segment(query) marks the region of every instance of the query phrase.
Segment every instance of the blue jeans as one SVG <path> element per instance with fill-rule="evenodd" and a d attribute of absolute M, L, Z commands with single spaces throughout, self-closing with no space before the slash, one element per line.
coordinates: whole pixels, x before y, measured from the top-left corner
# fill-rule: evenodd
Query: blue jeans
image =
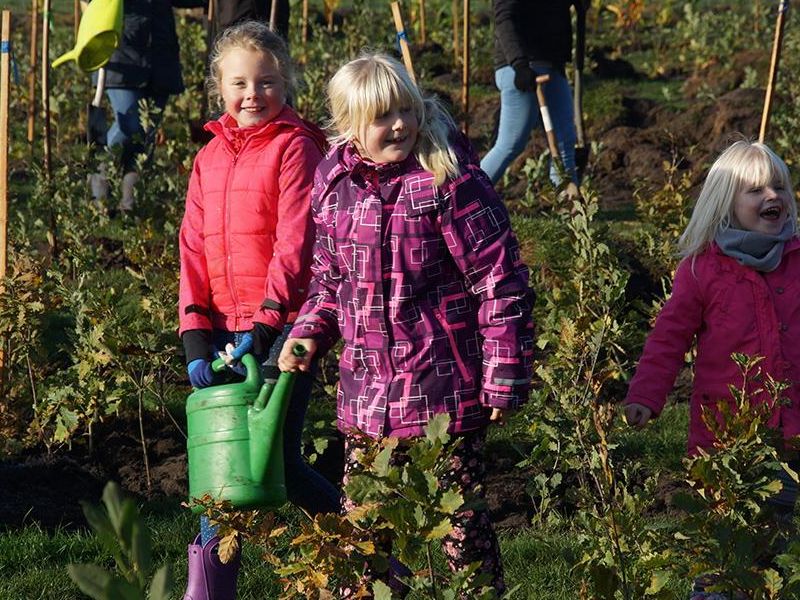
<path fill-rule="evenodd" d="M 107 132 L 107 146 L 111 148 L 122 145 L 121 161 L 124 174 L 135 170 L 136 158 L 139 154 L 151 155 L 161 111 L 165 108 L 169 96 L 165 95 L 150 96 L 145 89 L 110 88 L 106 90 L 114 115 L 114 122 Z M 146 132 L 141 123 L 139 113 L 139 101 L 146 98 L 151 100 L 155 107 L 160 109 L 155 123 Z"/>
<path fill-rule="evenodd" d="M 533 128 L 542 125 L 536 93 L 519 91 L 514 85 L 514 69 L 510 66 L 505 66 L 495 71 L 495 81 L 501 95 L 501 104 L 499 125 L 497 139 L 494 146 L 481 161 L 481 168 L 487 173 L 493 184 L 498 182 L 511 162 L 525 149 Z M 563 167 L 565 171 L 575 183 L 579 183 L 576 173 L 574 148 L 576 140 L 572 94 L 568 81 L 558 69 L 534 62 L 533 67 L 537 75 L 549 75 L 551 80 L 544 85 L 544 92 Z M 551 160 L 550 179 L 556 186 L 561 183 L 557 170 Z"/>
<path fill-rule="evenodd" d="M 339 513 L 341 509 L 341 498 L 339 490 L 307 463 L 302 455 L 301 442 L 305 416 L 312 388 L 316 364 L 315 362 L 310 373 L 297 373 L 295 380 L 293 390 L 284 425 L 284 459 L 286 478 L 287 495 L 290 502 L 306 511 L 313 516 L 319 513 Z M 268 357 L 255 356 L 261 363 L 263 360 L 267 377 L 277 376 L 277 359 L 292 327 L 288 324 L 270 349 Z M 229 332 L 214 330 L 213 343 L 219 351 L 223 350 L 226 343 L 238 344 L 245 332 Z M 201 535 L 203 545 L 215 534 L 215 529 L 209 526 L 205 517 L 201 517 Z"/>

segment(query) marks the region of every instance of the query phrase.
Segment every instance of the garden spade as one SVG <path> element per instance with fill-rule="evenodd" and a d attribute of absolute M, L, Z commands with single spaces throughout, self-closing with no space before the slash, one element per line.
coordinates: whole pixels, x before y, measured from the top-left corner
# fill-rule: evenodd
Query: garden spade
<path fill-rule="evenodd" d="M 536 94 L 540 110 L 541 119 L 545 132 L 552 163 L 560 166 L 563 173 L 564 167 L 560 159 L 560 154 L 558 150 L 557 142 L 544 92 L 544 86 L 550 79 L 550 75 L 541 75 L 536 77 Z M 564 189 L 568 198 L 576 198 L 580 195 L 576 184 L 571 180 Z"/>
<path fill-rule="evenodd" d="M 574 66 L 574 116 L 576 131 L 575 158 L 577 173 L 580 181 L 588 163 L 590 149 L 585 140 L 583 114 L 582 91 L 582 75 L 584 67 L 585 57 L 586 12 L 587 8 L 585 0 L 579 0 L 575 3 L 576 13 L 576 42 Z"/>
<path fill-rule="evenodd" d="M 96 88 L 93 99 L 88 106 L 87 123 L 87 142 L 91 145 L 96 145 L 101 147 L 106 145 L 107 130 L 107 126 L 105 110 L 101 107 L 101 103 L 105 85 L 105 78 L 106 74 L 105 69 L 101 67 L 98 71 Z"/>

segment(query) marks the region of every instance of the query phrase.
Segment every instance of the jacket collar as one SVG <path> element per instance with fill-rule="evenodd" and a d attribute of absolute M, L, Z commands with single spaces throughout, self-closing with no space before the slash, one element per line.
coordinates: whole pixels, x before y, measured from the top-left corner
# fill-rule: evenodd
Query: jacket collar
<path fill-rule="evenodd" d="M 353 142 L 348 142 L 339 147 L 338 163 L 356 176 L 361 176 L 368 180 L 372 180 L 377 177 L 380 182 L 385 181 L 422 169 L 416 157 L 411 152 L 403 161 L 394 163 L 376 163 L 361 156 Z"/>
<path fill-rule="evenodd" d="M 305 129 L 317 140 L 322 150 L 325 146 L 324 137 L 319 129 L 300 118 L 292 108 L 286 105 L 276 117 L 262 126 L 240 130 L 246 133 L 246 138 L 257 137 L 276 131 L 285 127 L 299 127 Z M 223 113 L 220 117 L 205 124 L 204 128 L 215 135 L 228 141 L 232 139 L 231 130 L 239 129 L 235 119 L 227 113 Z M 247 131 L 253 129 L 252 134 Z"/>

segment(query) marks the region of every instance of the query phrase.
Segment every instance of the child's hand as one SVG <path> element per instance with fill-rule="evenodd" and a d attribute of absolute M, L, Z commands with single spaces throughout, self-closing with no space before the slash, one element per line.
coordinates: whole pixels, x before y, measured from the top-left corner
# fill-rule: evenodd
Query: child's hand
<path fill-rule="evenodd" d="M 278 361 L 278 366 L 282 372 L 295 372 L 299 371 L 308 372 L 311 367 L 311 362 L 318 349 L 318 345 L 315 339 L 309 338 L 288 338 L 283 346 Z M 293 352 L 294 348 L 298 344 L 305 347 L 306 353 L 301 357 L 296 356 Z"/>
<path fill-rule="evenodd" d="M 638 429 L 643 427 L 652 419 L 652 410 L 642 404 L 632 403 L 625 406 L 625 419 L 628 425 Z"/>
<path fill-rule="evenodd" d="M 509 409 L 493 408 L 490 417 L 490 422 L 497 425 L 502 427 L 506 424 L 506 420 L 512 411 Z"/>

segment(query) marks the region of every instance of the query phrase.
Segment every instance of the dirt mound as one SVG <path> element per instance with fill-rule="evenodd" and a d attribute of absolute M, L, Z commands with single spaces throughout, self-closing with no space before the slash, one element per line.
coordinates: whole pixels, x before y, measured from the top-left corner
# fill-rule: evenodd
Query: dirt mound
<path fill-rule="evenodd" d="M 133 419 L 119 419 L 107 425 L 99 426 L 93 437 L 94 450 L 90 452 L 85 440 L 76 441 L 72 450 L 52 455 L 31 453 L 12 462 L 0 462 L 0 527 L 18 527 L 35 522 L 45 529 L 84 527 L 86 523 L 79 502 L 99 503 L 105 483 L 109 480 L 117 481 L 125 491 L 143 501 L 167 497 L 184 500 L 188 495 L 187 464 L 184 435 L 174 423 L 165 418 L 161 421 L 148 419 L 144 424 L 149 471 L 145 467 L 138 422 Z M 487 498 L 493 519 L 500 528 L 524 527 L 530 524 L 532 506 L 525 488 L 531 475 L 499 460 L 497 464 L 487 464 Z M 333 482 L 341 481 L 343 458 L 342 442 L 338 439 L 333 441 L 314 467 Z"/>
<path fill-rule="evenodd" d="M 117 418 L 99 425 L 93 435 L 91 449 L 87 439 L 76 440 L 71 450 L 60 450 L 50 456 L 34 449 L 12 462 L 0 462 L 0 489 L 5 490 L 0 496 L 0 526 L 16 527 L 34 521 L 46 528 L 81 526 L 85 523 L 79 501 L 99 502 L 105 482 L 115 480 L 128 492 L 141 499 L 152 499 L 165 496 L 185 498 L 187 493 L 185 438 L 176 425 L 165 417 L 159 420 L 148 417 L 143 424 L 147 450 L 147 462 L 149 469 L 145 467 L 143 445 L 139 436 L 139 423 L 134 419 Z"/>
<path fill-rule="evenodd" d="M 732 141 L 742 136 L 751 137 L 758 132 L 763 91 L 755 89 L 737 89 L 722 96 L 714 102 L 697 102 L 684 112 L 676 113 L 649 102 L 632 98 L 623 98 L 623 105 L 626 109 L 621 122 L 595 135 L 601 149 L 592 159 L 590 171 L 604 208 L 630 201 L 636 188 L 659 188 L 664 180 L 663 164 L 675 162 L 681 170 L 691 169 L 693 181 L 698 184 L 703 180 L 704 170 L 719 152 Z"/>

